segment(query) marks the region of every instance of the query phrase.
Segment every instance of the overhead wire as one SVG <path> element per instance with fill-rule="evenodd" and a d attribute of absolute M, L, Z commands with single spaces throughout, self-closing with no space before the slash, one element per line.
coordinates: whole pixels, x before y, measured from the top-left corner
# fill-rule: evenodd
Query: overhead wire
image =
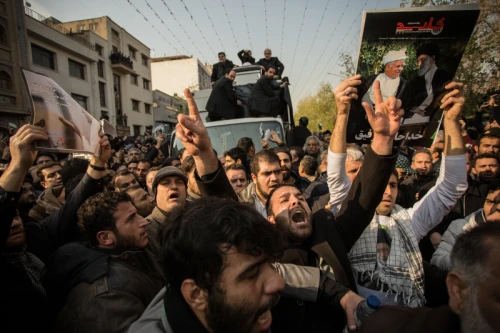
<path fill-rule="evenodd" d="M 181 28 L 188 39 L 193 45 L 195 49 L 202 58 L 204 56 L 192 39 L 183 26 L 177 19 L 173 12 L 165 1 L 166 0 L 161 0 L 164 5 L 167 9 L 172 17 L 180 28 Z M 205 59 L 209 59 L 212 57 L 209 57 Z"/>
<path fill-rule="evenodd" d="M 157 31 L 160 36 L 167 42 L 172 49 L 174 49 L 177 54 L 180 54 L 179 50 L 168 41 L 164 35 L 149 21 L 145 15 L 140 12 L 138 8 L 129 0 L 126 0 L 144 19 L 146 21 L 150 24 L 153 29 Z"/>
<path fill-rule="evenodd" d="M 283 21 L 282 19 L 282 30 L 281 41 L 280 54 L 283 54 L 283 45 L 284 37 L 285 25 L 286 7 L 286 0 L 284 0 Z"/>
<path fill-rule="evenodd" d="M 184 1 L 185 0 L 180 0 L 188 14 L 198 30 L 201 36 L 204 40 L 213 54 L 215 54 L 215 52 L 212 48 L 210 43 L 208 41 L 191 13 L 188 8 Z"/>
<path fill-rule="evenodd" d="M 316 61 L 314 66 L 303 86 L 301 92 L 299 96 L 303 95 L 304 87 L 307 87 L 307 84 L 311 78 L 317 67 L 324 55 L 326 50 L 330 44 L 334 35 L 335 35 L 336 30 L 343 18 L 346 11 L 350 4 L 350 0 L 348 0 L 347 3 L 338 19 L 334 29 L 331 31 L 333 31 L 323 49 L 317 61 Z"/>
<path fill-rule="evenodd" d="M 299 44 L 302 31 L 303 25 L 305 18 L 306 13 L 307 11 L 307 7 L 309 0 L 306 1 L 306 2 L 304 11 L 301 24 L 300 26 L 299 33 L 297 40 L 297 41 L 293 55 L 292 59 L 291 66 L 290 68 L 293 70 L 294 61 L 296 56 L 296 52 Z"/>
<path fill-rule="evenodd" d="M 264 10 L 265 24 L 266 40 L 266 48 L 269 47 L 268 34 L 268 28 L 267 13 L 267 9 L 266 0 L 264 0 Z"/>
<path fill-rule="evenodd" d="M 313 38 L 312 41 L 311 45 L 305 58 L 307 62 L 307 60 L 309 57 L 314 44 L 324 18 L 331 0 L 328 0 L 324 9 L 322 13 L 323 13 Z M 304 63 L 297 78 L 296 82 L 300 82 L 299 81 L 301 77 L 306 63 L 304 61 Z M 292 95 L 295 90 L 296 85 L 294 85 L 294 87 L 292 91 Z"/>
<path fill-rule="evenodd" d="M 245 22 L 246 27 L 248 35 L 249 40 L 250 50 L 253 48 L 252 45 L 251 37 L 248 25 L 247 19 L 246 12 L 244 4 L 244 0 L 241 0 Z"/>
<path fill-rule="evenodd" d="M 225 49 L 225 47 L 219 35 L 211 17 L 203 1 L 204 0 L 201 0 L 202 5 L 206 13 L 207 13 L 207 17 L 208 17 L 211 24 L 215 32 L 216 36 L 218 39 L 221 45 L 222 49 Z"/>
<path fill-rule="evenodd" d="M 169 33 L 173 36 L 178 44 L 183 48 L 187 56 L 189 53 L 189 51 L 187 49 L 177 37 L 169 28 L 163 20 L 153 8 L 149 3 L 148 0 L 145 0 L 145 1 L 147 5 L 155 15 L 166 28 Z"/>
<path fill-rule="evenodd" d="M 236 44 L 238 51 L 239 49 L 238 42 L 235 36 L 235 34 L 230 20 L 228 15 L 227 10 L 224 4 L 224 0 L 221 0 L 222 6 L 224 9 L 225 14 L 231 30 L 233 38 L 234 38 L 235 46 Z"/>

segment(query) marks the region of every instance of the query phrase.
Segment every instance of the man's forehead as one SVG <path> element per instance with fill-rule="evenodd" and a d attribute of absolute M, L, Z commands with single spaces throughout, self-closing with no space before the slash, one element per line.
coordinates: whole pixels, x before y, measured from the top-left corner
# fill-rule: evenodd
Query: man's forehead
<path fill-rule="evenodd" d="M 57 165 L 55 166 L 53 166 L 49 168 L 43 169 L 42 172 L 45 172 L 47 174 L 55 172 L 57 172 L 61 171 L 62 167 Z"/>
<path fill-rule="evenodd" d="M 476 163 L 478 165 L 485 165 L 498 164 L 497 160 L 495 158 L 491 158 L 487 157 L 489 158 L 482 158 L 477 160 Z"/>
<path fill-rule="evenodd" d="M 245 176 L 246 175 L 244 171 L 242 170 L 228 170 L 227 172 L 227 176 L 229 177 L 234 176 L 241 175 Z"/>
<path fill-rule="evenodd" d="M 290 158 L 288 154 L 283 152 L 278 152 L 277 154 L 280 159 L 281 160 L 285 160 Z"/>
<path fill-rule="evenodd" d="M 117 177 L 116 182 L 125 181 L 123 182 L 128 181 L 129 181 L 133 179 L 134 178 L 136 178 L 131 174 L 125 174 L 127 175 L 122 175 L 118 176 L 118 179 Z"/>
<path fill-rule="evenodd" d="M 486 144 L 496 144 L 494 143 L 500 144 L 500 138 L 490 137 L 486 137 L 482 138 L 480 143 L 481 145 Z"/>
<path fill-rule="evenodd" d="M 430 156 L 426 153 L 420 152 L 422 153 L 417 153 L 415 156 L 415 161 L 426 161 L 426 160 L 430 161 L 431 160 L 431 156 Z"/>
<path fill-rule="evenodd" d="M 281 168 L 280 164 L 276 162 L 272 163 L 261 161 L 260 163 L 259 161 L 259 166 L 260 172 L 264 172 L 271 171 L 278 169 L 282 169 Z"/>
<path fill-rule="evenodd" d="M 289 195 L 302 195 L 302 193 L 300 190 L 293 186 L 287 186 L 285 185 L 278 188 L 278 189 L 274 191 L 273 196 L 274 197 L 279 197 Z"/>

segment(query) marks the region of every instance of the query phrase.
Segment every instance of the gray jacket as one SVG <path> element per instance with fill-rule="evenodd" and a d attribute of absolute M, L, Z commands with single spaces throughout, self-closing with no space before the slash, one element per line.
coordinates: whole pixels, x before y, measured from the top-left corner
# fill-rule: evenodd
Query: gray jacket
<path fill-rule="evenodd" d="M 483 208 L 473 213 L 463 219 L 459 219 L 452 222 L 442 237 L 441 243 L 434 253 L 431 260 L 431 264 L 433 264 L 444 270 L 450 271 L 452 267 L 450 255 L 457 238 L 459 235 L 475 227 L 480 224 L 485 223 L 485 217 L 484 219 Z"/>

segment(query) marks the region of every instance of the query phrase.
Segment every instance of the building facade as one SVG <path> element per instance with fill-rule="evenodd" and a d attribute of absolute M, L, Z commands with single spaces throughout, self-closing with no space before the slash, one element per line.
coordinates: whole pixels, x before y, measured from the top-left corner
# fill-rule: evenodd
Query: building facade
<path fill-rule="evenodd" d="M 164 124 L 164 132 L 170 135 L 175 128 L 175 126 L 178 122 L 177 117 L 180 113 L 187 114 L 188 112 L 187 102 L 183 99 L 179 97 L 169 95 L 159 90 L 153 90 L 153 110 L 155 127 Z"/>
<path fill-rule="evenodd" d="M 0 0 L 0 134 L 6 135 L 9 131 L 18 127 L 29 121 L 31 107 L 26 92 L 20 69 L 22 67 L 28 68 L 26 52 L 24 6 L 22 0 Z"/>
<path fill-rule="evenodd" d="M 153 89 L 162 91 L 168 94 L 172 95 L 176 94 L 183 97 L 184 88 L 189 88 L 192 92 L 211 88 L 211 84 L 210 77 L 211 73 L 204 64 L 201 63 L 197 58 L 193 58 L 186 56 L 174 56 L 170 57 L 151 58 L 151 68 L 153 84 Z"/>

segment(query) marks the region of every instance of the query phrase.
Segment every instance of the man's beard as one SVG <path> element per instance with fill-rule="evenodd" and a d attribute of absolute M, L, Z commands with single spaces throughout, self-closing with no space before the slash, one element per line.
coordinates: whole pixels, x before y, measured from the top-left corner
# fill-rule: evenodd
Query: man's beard
<path fill-rule="evenodd" d="M 124 237 L 117 232 L 118 231 L 115 231 L 116 241 L 116 248 L 121 249 L 139 249 L 140 247 L 137 243 L 137 239 L 132 239 L 129 237 Z"/>
<path fill-rule="evenodd" d="M 478 180 L 482 183 L 490 183 L 498 178 L 498 174 L 491 171 L 482 171 L 484 172 L 479 172 L 478 176 Z"/>
<path fill-rule="evenodd" d="M 426 74 L 430 68 L 431 66 L 429 58 L 428 60 L 427 58 L 424 62 L 423 66 L 418 70 L 418 76 L 422 76 Z"/>
<path fill-rule="evenodd" d="M 209 294 L 208 299 L 208 307 L 205 314 L 208 327 L 212 329 L 214 333 L 230 333 L 234 332 L 247 333 L 251 332 L 252 329 L 258 318 L 276 304 L 279 299 L 277 294 L 272 295 L 269 300 L 264 305 L 257 308 L 252 308 L 247 304 L 235 304 L 231 302 L 225 297 L 226 291 L 219 286 L 215 286 Z"/>
<path fill-rule="evenodd" d="M 266 193 L 263 189 L 259 182 L 257 182 L 256 185 L 256 190 L 266 201 L 268 198 L 270 193 Z M 269 190 L 272 191 L 272 189 Z"/>
<path fill-rule="evenodd" d="M 461 316 L 460 314 L 461 324 L 461 328 L 463 333 L 493 333 L 495 332 L 486 321 L 481 312 L 478 306 L 477 301 L 476 292 L 473 287 L 469 292 L 469 296 L 466 300 Z"/>
<path fill-rule="evenodd" d="M 291 169 L 289 169 L 285 166 L 283 166 L 281 167 L 283 178 L 283 179 L 285 182 L 289 180 L 291 176 Z"/>
<path fill-rule="evenodd" d="M 281 231 L 285 233 L 288 239 L 292 241 L 301 243 L 311 236 L 312 232 L 312 228 L 311 224 L 310 217 L 306 215 L 306 212 L 304 212 L 304 217 L 309 223 L 301 228 L 295 228 L 294 222 L 291 217 L 294 211 L 293 209 L 291 213 L 287 210 L 285 210 L 279 214 L 275 216 L 275 221 L 276 225 Z"/>

